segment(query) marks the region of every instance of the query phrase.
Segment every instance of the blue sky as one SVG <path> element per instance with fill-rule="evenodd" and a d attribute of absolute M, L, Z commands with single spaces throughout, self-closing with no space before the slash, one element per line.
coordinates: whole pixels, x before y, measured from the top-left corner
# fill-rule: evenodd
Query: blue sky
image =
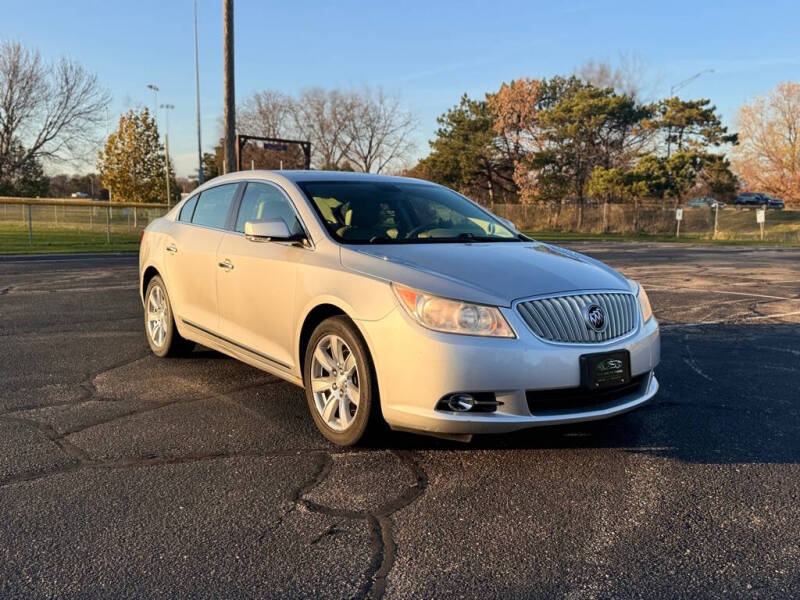
<path fill-rule="evenodd" d="M 437 116 L 456 102 L 464 91 L 477 98 L 510 79 L 568 74 L 587 59 L 617 61 L 621 54 L 636 55 L 647 67 L 648 87 L 655 96 L 666 95 L 670 86 L 703 69 L 715 69 L 680 91 L 683 97 L 710 97 L 730 126 L 741 103 L 774 87 L 779 81 L 800 79 L 799 1 L 661 2 L 513 2 L 495 1 L 359 2 L 294 2 L 235 0 L 236 99 L 240 100 L 257 90 L 272 88 L 292 93 L 312 86 L 358 88 L 365 84 L 397 93 L 420 118 L 417 155 L 426 154 Z M 47 59 L 67 54 L 95 72 L 112 93 L 111 122 L 129 107 L 154 103 L 148 82 L 160 86 L 159 102 L 177 105 L 170 118 L 171 151 L 180 176 L 196 167 L 192 0 L 91 1 L 87 0 L 8 2 L 2 10 L 0 38 L 17 40 L 38 48 Z M 219 118 L 222 112 L 221 0 L 199 0 L 199 18 L 203 144 L 208 151 L 220 135 Z"/>

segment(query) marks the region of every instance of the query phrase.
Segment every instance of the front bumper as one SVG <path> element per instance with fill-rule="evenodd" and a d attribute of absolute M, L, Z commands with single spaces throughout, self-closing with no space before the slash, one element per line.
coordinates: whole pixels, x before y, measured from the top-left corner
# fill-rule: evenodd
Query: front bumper
<path fill-rule="evenodd" d="M 425 329 L 412 320 L 398 307 L 381 320 L 359 322 L 372 353 L 377 373 L 383 417 L 392 428 L 448 435 L 509 432 L 530 427 L 603 419 L 632 410 L 654 396 L 660 386 L 652 372 L 660 360 L 660 340 L 658 324 L 654 317 L 622 339 L 606 343 L 578 344 L 551 343 L 536 337 L 513 309 L 500 309 L 518 335 L 518 339 L 500 339 L 439 333 Z M 630 351 L 632 377 L 644 375 L 642 385 L 633 393 L 603 404 L 576 409 L 550 410 L 545 414 L 532 414 L 526 398 L 526 391 L 580 387 L 580 355 L 622 349 Z M 493 392 L 502 405 L 492 413 L 459 413 L 434 409 L 441 397 L 457 392 Z"/>

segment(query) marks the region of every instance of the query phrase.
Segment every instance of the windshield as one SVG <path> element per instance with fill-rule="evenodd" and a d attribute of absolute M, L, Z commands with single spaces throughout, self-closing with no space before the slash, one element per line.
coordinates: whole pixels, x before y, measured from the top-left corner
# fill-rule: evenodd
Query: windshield
<path fill-rule="evenodd" d="M 487 241 L 496 242 L 520 241 L 516 234 L 490 214 L 454 192 L 443 187 L 413 182 L 338 181 L 334 182 L 308 182 L 299 184 L 312 203 L 330 233 L 337 241 L 347 244 L 386 244 Z"/>

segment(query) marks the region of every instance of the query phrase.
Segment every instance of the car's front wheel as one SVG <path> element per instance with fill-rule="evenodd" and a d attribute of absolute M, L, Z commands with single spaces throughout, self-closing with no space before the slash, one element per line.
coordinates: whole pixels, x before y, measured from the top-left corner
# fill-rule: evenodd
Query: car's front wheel
<path fill-rule="evenodd" d="M 359 442 L 369 430 L 379 424 L 379 404 L 377 383 L 370 355 L 360 334 L 350 320 L 342 316 L 336 316 L 325 320 L 313 331 L 304 358 L 304 371 L 305 391 L 310 412 L 316 425 L 326 438 L 339 445 L 353 445 Z"/>
<path fill-rule="evenodd" d="M 177 330 L 168 293 L 163 281 L 160 276 L 154 276 L 148 284 L 145 295 L 145 327 L 149 345 L 153 353 L 160 357 L 182 355 L 190 351 L 194 345 L 191 341 L 184 339 Z"/>

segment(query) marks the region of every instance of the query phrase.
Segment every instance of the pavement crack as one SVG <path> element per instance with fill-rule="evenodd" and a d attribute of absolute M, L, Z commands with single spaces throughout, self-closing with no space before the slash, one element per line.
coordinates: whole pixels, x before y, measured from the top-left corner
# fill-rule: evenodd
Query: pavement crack
<path fill-rule="evenodd" d="M 81 459 L 77 459 L 69 465 L 44 471 L 29 471 L 0 481 L 0 489 L 22 483 L 44 479 L 70 472 L 93 469 L 104 470 L 115 470 L 192 463 L 206 461 L 242 458 L 251 458 L 255 459 L 299 456 L 312 454 L 323 455 L 325 451 L 313 449 L 276 450 L 271 452 L 253 453 L 220 452 L 216 453 L 193 454 L 169 456 L 126 457 L 114 460 L 95 460 L 88 457 Z M 75 447 L 81 453 L 82 449 Z"/>
<path fill-rule="evenodd" d="M 370 529 L 370 543 L 371 559 L 365 574 L 365 580 L 355 597 L 361 598 L 380 599 L 385 593 L 388 577 L 393 568 L 397 552 L 397 545 L 394 538 L 392 515 L 415 501 L 424 494 L 428 484 L 428 475 L 417 462 L 411 451 L 394 451 L 393 453 L 413 474 L 415 481 L 397 497 L 371 511 L 351 510 L 323 505 L 304 497 L 327 478 L 332 468 L 333 462 L 331 455 L 327 453 L 314 477 L 296 490 L 294 507 L 301 506 L 310 511 L 342 519 L 349 519 L 366 521 Z"/>
<path fill-rule="evenodd" d="M 60 448 L 67 457 L 79 463 L 89 460 L 88 454 L 81 448 L 67 440 L 62 435 L 49 425 L 35 420 L 20 417 L 8 416 L 0 416 L 0 420 L 32 427 L 38 431 L 47 439 Z"/>

